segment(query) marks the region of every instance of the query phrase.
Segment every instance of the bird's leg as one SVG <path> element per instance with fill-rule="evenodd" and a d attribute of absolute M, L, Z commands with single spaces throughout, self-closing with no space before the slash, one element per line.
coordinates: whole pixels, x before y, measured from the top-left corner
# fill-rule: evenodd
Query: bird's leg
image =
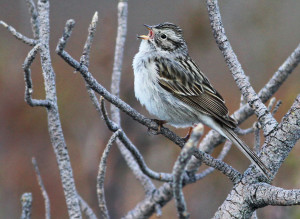
<path fill-rule="evenodd" d="M 186 136 L 182 138 L 186 143 L 189 139 L 193 130 L 193 127 L 190 127 L 188 132 Z"/>
<path fill-rule="evenodd" d="M 165 123 L 166 123 L 168 122 L 164 120 L 160 120 L 154 119 L 152 120 L 157 123 L 158 127 L 158 130 L 157 131 L 151 130 L 152 129 L 148 128 L 148 133 L 153 135 L 157 135 L 161 133 L 161 129 Z"/>

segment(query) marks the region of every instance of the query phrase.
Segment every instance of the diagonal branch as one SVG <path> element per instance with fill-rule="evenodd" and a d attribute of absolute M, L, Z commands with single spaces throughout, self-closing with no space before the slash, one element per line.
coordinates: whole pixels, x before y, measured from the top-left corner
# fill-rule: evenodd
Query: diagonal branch
<path fill-rule="evenodd" d="M 9 25 L 4 22 L 5 21 L 0 20 L 0 25 L 4 26 L 9 32 L 19 40 L 20 40 L 26 44 L 30 46 L 35 46 L 37 43 L 37 41 L 33 39 L 31 39 L 16 31 L 16 29 Z"/>
<path fill-rule="evenodd" d="M 159 181 L 170 182 L 173 180 L 173 175 L 168 173 L 159 173 L 152 170 L 147 166 L 143 158 L 143 157 L 139 151 L 136 147 L 129 139 L 126 134 L 122 129 L 122 128 L 115 123 L 108 117 L 103 98 L 101 98 L 101 109 L 104 121 L 105 121 L 107 126 L 110 130 L 114 132 L 115 132 L 117 129 L 120 133 L 118 137 L 119 139 L 123 144 L 126 148 L 132 155 L 139 166 L 139 169 L 146 175 L 151 178 Z M 154 188 L 155 189 L 154 185 L 150 187 L 148 184 L 146 191 L 153 192 Z"/>
<path fill-rule="evenodd" d="M 223 160 L 228 153 L 232 145 L 232 142 L 230 141 L 226 141 L 223 147 L 221 152 L 220 153 L 217 158 L 219 160 Z M 212 167 L 210 167 L 206 169 L 200 173 L 195 175 L 195 180 L 199 180 L 202 179 L 211 173 L 216 169 Z"/>
<path fill-rule="evenodd" d="M 233 50 L 229 41 L 225 33 L 225 30 L 223 26 L 218 4 L 218 0 L 206 0 L 209 17 L 211 26 L 215 40 L 220 49 L 231 72 L 237 85 L 241 91 L 245 99 L 255 112 L 262 126 L 265 136 L 272 132 L 278 124 L 272 115 L 267 109 L 267 108 L 260 99 L 249 82 L 246 76 L 236 55 Z"/>
<path fill-rule="evenodd" d="M 97 219 L 96 215 L 95 214 L 91 208 L 85 200 L 78 194 L 78 198 L 80 203 L 81 210 L 85 215 L 87 218 L 88 219 Z"/>

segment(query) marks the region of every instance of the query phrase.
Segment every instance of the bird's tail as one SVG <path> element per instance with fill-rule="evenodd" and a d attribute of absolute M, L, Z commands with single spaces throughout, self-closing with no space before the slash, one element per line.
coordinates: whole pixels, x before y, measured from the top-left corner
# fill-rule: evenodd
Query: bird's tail
<path fill-rule="evenodd" d="M 264 164 L 256 154 L 241 140 L 231 128 L 223 126 L 222 129 L 222 130 L 229 140 L 233 142 L 239 149 L 239 150 L 245 154 L 252 163 L 256 165 L 259 169 L 267 178 L 268 179 L 271 174 L 270 171 Z"/>

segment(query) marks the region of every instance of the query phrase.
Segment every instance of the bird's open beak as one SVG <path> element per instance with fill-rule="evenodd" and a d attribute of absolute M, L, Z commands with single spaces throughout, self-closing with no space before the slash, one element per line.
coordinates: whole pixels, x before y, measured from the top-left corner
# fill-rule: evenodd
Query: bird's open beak
<path fill-rule="evenodd" d="M 149 30 L 149 34 L 147 35 L 141 35 L 137 36 L 137 38 L 147 40 L 152 39 L 154 36 L 153 29 L 152 31 L 152 26 L 144 24 L 145 27 Z"/>

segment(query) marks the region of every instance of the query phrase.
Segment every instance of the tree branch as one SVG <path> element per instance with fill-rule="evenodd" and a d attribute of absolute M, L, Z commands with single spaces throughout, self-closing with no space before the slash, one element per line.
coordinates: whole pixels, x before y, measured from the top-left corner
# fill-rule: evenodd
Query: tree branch
<path fill-rule="evenodd" d="M 97 218 L 95 214 L 91 208 L 85 200 L 78 194 L 78 198 L 80 203 L 81 211 L 85 214 L 88 219 L 97 219 Z"/>
<path fill-rule="evenodd" d="M 237 85 L 250 106 L 252 107 L 256 114 L 260 123 L 261 123 L 265 136 L 267 136 L 278 124 L 272 115 L 267 109 L 267 108 L 260 99 L 249 82 L 244 72 L 238 59 L 233 50 L 225 33 L 225 30 L 222 23 L 221 17 L 217 0 L 206 0 L 208 10 L 209 14 L 210 23 L 212 28 L 214 37 L 219 48 L 220 49 L 231 72 Z"/>
<path fill-rule="evenodd" d="M 120 89 L 120 85 L 122 69 L 123 57 L 127 31 L 127 27 L 128 7 L 128 2 L 126 1 L 119 1 L 118 6 L 118 28 L 116 40 L 114 59 L 113 69 L 111 81 L 111 93 L 116 96 L 119 97 Z M 120 125 L 120 113 L 118 108 L 112 104 L 111 105 L 111 116 L 113 121 Z"/>
<path fill-rule="evenodd" d="M 31 76 L 31 72 L 30 67 L 35 58 L 38 51 L 41 45 L 42 44 L 37 44 L 32 48 L 25 59 L 23 66 L 24 73 L 25 87 L 25 100 L 29 106 L 30 105 L 31 107 L 40 106 L 45 107 L 47 108 L 51 106 L 51 102 L 48 100 L 42 100 L 32 99 L 33 87 Z"/>
<path fill-rule="evenodd" d="M 292 106 L 275 130 L 266 138 L 265 143 L 262 148 L 262 154 L 261 158 L 264 162 L 270 169 L 275 176 L 279 168 L 282 164 L 295 144 L 300 138 L 300 94 L 299 94 Z M 253 173 L 251 168 L 248 168 L 240 182 L 234 186 L 233 190 L 229 194 L 226 199 L 215 214 L 214 218 L 249 218 L 255 209 L 249 201 L 249 186 L 253 185 L 258 182 L 258 180 Z M 251 197 L 253 198 L 253 192 Z"/>
<path fill-rule="evenodd" d="M 269 99 L 275 94 L 283 83 L 298 65 L 300 61 L 300 43 L 288 58 L 287 58 L 266 84 L 258 93 L 259 98 L 265 103 Z M 226 139 L 218 133 L 213 130 L 211 130 L 204 138 L 199 145 L 199 149 L 207 153 L 211 153 L 215 147 L 223 142 Z M 232 114 L 232 117 L 236 119 L 239 125 L 240 124 L 252 115 L 253 115 L 253 111 L 250 106 L 247 104 L 241 107 Z M 197 159 L 193 158 L 187 168 L 191 171 L 196 172 L 201 164 Z"/>
<path fill-rule="evenodd" d="M 189 218 L 190 214 L 187 211 L 186 204 L 184 199 L 184 195 L 182 191 L 182 184 L 184 176 L 186 166 L 188 162 L 192 156 L 194 151 L 197 147 L 197 145 L 202 135 L 203 135 L 204 129 L 203 125 L 201 123 L 195 128 L 194 128 L 192 133 L 188 141 L 182 149 L 182 150 L 175 163 L 173 169 L 173 184 L 172 184 L 174 196 L 175 201 L 178 215 L 180 219 L 185 219 Z"/>
<path fill-rule="evenodd" d="M 116 40 L 114 59 L 113 69 L 111 81 L 111 94 L 119 98 L 120 88 L 120 84 L 122 71 L 122 67 L 124 52 L 127 30 L 128 6 L 128 2 L 120 0 L 118 4 L 118 28 Z M 122 130 L 122 134 L 119 135 L 122 136 L 122 141 L 120 137 L 116 142 L 121 153 L 130 169 L 131 169 L 137 180 L 139 180 L 144 188 L 146 195 L 151 195 L 155 187 L 154 185 L 148 177 L 148 176 L 143 173 L 143 170 L 141 170 L 138 162 L 143 165 L 145 172 L 145 170 L 155 175 L 155 172 L 149 169 L 144 162 L 142 157 L 135 146 L 131 143 L 123 131 Z M 121 128 L 120 124 L 121 120 L 119 108 L 111 104 L 111 117 L 113 122 L 114 122 Z M 132 155 L 132 152 L 127 149 L 129 146 L 131 150 L 138 153 Z M 124 145 L 121 143 L 128 143 L 128 145 Z"/>
<path fill-rule="evenodd" d="M 24 219 L 30 219 L 31 217 L 32 201 L 32 194 L 30 193 L 24 193 L 21 198 L 22 210 L 21 217 L 19 218 Z"/>
<path fill-rule="evenodd" d="M 255 184 L 251 186 L 250 185 L 249 192 L 250 190 L 249 202 L 256 207 L 263 207 L 268 205 L 279 206 L 284 206 L 299 205 L 300 203 L 300 191 L 299 189 L 287 190 L 267 184 L 263 183 L 258 183 L 260 184 Z"/>
<path fill-rule="evenodd" d="M 50 137 L 56 156 L 60 172 L 60 174 L 64 190 L 68 209 L 69 216 L 72 218 L 81 218 L 81 214 L 71 167 L 70 160 L 66 147 L 62 131 L 58 112 L 55 82 L 55 74 L 52 67 L 49 49 L 49 2 L 46 0 L 38 0 L 38 9 L 36 10 L 34 3 L 30 0 L 27 1 L 31 15 L 32 26 L 35 37 L 38 36 L 38 40 L 32 40 L 15 31 L 15 29 L 9 26 L 1 20 L 0 24 L 6 27 L 16 38 L 21 40 L 25 43 L 35 47 L 30 51 L 24 63 L 25 80 L 26 84 L 25 98 L 29 105 L 36 106 L 34 105 L 47 107 L 48 122 L 48 126 Z M 35 100 L 31 99 L 32 89 L 32 83 L 30 75 L 30 70 L 29 68 L 36 55 L 37 51 L 40 52 L 43 75 L 45 83 L 46 100 Z M 39 45 L 35 46 L 38 41 Z"/>
<path fill-rule="evenodd" d="M 48 108 L 47 112 L 48 118 L 48 126 L 50 137 L 55 153 L 59 169 L 64 192 L 68 209 L 69 217 L 72 218 L 81 218 L 81 212 L 74 180 L 73 173 L 68 152 L 63 134 L 58 111 L 56 91 L 55 80 L 55 73 L 52 67 L 49 46 L 50 29 L 49 24 L 49 2 L 46 0 L 38 0 L 38 9 L 40 24 L 40 33 L 39 31 L 40 38 L 39 40 L 41 44 L 40 52 L 43 75 L 45 83 L 46 98 L 53 103 L 52 107 Z"/>
<path fill-rule="evenodd" d="M 105 219 L 109 219 L 110 218 L 106 203 L 105 198 L 104 182 L 107 164 L 106 165 L 108 155 L 110 151 L 112 145 L 116 140 L 120 132 L 117 130 L 111 137 L 108 142 L 106 147 L 102 155 L 101 160 L 99 166 L 97 178 L 97 190 L 98 202 L 100 210 L 101 218 Z"/>
<path fill-rule="evenodd" d="M 27 6 L 29 10 L 29 12 L 31 16 L 32 31 L 35 39 L 38 40 L 39 38 L 39 33 L 40 23 L 38 15 L 38 12 L 36 8 L 35 4 L 33 0 L 26 0 Z"/>
<path fill-rule="evenodd" d="M 33 156 L 32 161 L 32 163 L 34 167 L 37 179 L 39 185 L 44 199 L 45 205 L 45 219 L 49 219 L 51 218 L 50 209 L 50 201 L 47 192 L 43 183 L 42 178 L 40 174 L 40 172 L 35 158 Z"/>
<path fill-rule="evenodd" d="M 31 39 L 25 36 L 18 32 L 11 26 L 5 23 L 4 21 L 0 20 L 0 25 L 1 25 L 7 29 L 11 34 L 19 40 L 20 40 L 24 43 L 30 46 L 35 46 L 37 43 L 37 41 L 33 39 Z"/>
<path fill-rule="evenodd" d="M 222 149 L 222 150 L 218 156 L 217 159 L 222 161 L 228 153 L 232 145 L 232 142 L 230 141 L 226 141 Z M 195 180 L 199 180 L 202 179 L 211 173 L 216 169 L 212 167 L 210 167 L 206 169 L 205 170 L 198 174 L 196 174 L 195 179 Z"/>
<path fill-rule="evenodd" d="M 118 137 L 119 139 L 130 153 L 139 166 L 139 168 L 144 174 L 153 179 L 160 181 L 169 182 L 173 181 L 173 175 L 168 173 L 159 173 L 152 170 L 147 166 L 143 158 L 143 157 L 137 148 L 129 139 L 126 134 L 122 129 L 122 128 L 112 121 L 108 117 L 103 98 L 101 98 L 101 107 L 103 118 L 105 121 L 107 126 L 110 130 L 114 132 L 115 132 L 117 129 L 120 133 Z M 147 193 L 152 193 L 155 189 L 154 185 L 152 186 L 147 186 L 146 192 L 147 191 L 149 192 Z"/>

